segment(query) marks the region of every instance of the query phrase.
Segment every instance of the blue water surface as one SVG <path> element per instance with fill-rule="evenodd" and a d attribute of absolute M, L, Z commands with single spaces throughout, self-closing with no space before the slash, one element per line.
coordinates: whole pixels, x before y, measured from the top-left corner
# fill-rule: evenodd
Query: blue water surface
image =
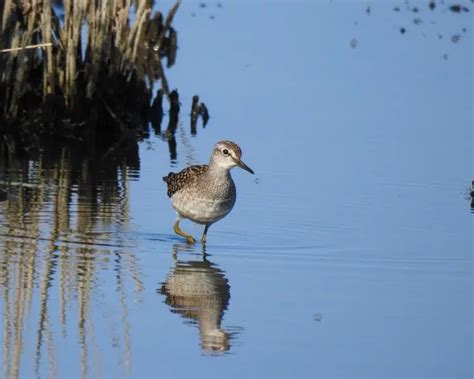
<path fill-rule="evenodd" d="M 0 255 L 3 250 L 0 303 L 4 322 L 2 368 L 4 377 L 175 377 L 435 377 L 464 378 L 473 377 L 473 227 L 467 189 L 473 176 L 473 5 L 470 12 L 454 13 L 440 4 L 431 12 L 424 2 L 306 1 L 237 1 L 183 2 L 175 18 L 179 49 L 176 65 L 166 72 L 170 86 L 179 90 L 182 108 L 177 136 L 177 159 L 171 159 L 165 138 L 156 135 L 140 144 L 140 170 L 123 169 L 118 190 L 108 192 L 104 183 L 97 189 L 109 202 L 93 202 L 90 195 L 73 186 L 65 221 L 61 215 L 61 177 L 25 176 L 22 183 L 10 183 L 11 200 L 0 204 Z M 188 245 L 171 231 L 175 216 L 160 177 L 191 164 L 206 163 L 215 141 L 230 139 L 240 144 L 244 160 L 256 173 L 255 177 L 238 168 L 232 171 L 239 195 L 232 214 L 210 228 L 206 247 Z M 189 132 L 191 96 L 196 95 L 208 106 L 211 118 L 205 129 L 199 124 L 196 137 Z M 26 191 L 32 192 L 28 210 L 16 205 L 15 199 Z M 198 237 L 203 228 L 184 221 L 181 227 Z M 169 9 L 172 1 L 159 1 L 159 9 Z M 6 174 L 21 176 L 25 166 Z M 451 37 L 459 34 L 462 38 L 454 44 Z"/>

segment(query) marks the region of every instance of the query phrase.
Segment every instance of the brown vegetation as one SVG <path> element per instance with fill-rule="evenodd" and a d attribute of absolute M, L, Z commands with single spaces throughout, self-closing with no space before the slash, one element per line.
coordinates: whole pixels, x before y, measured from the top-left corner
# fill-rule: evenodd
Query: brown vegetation
<path fill-rule="evenodd" d="M 160 79 L 163 94 L 169 96 L 169 91 L 161 61 L 166 58 L 167 66 L 172 66 L 176 58 L 177 34 L 171 25 L 179 4 L 178 0 L 165 17 L 159 12 L 152 13 L 153 0 L 114 0 L 110 1 L 70 0 L 7 0 L 0 3 L 0 139 L 7 140 L 10 147 L 27 147 L 35 144 L 43 136 L 52 136 L 108 148 L 127 139 L 136 139 L 147 134 L 147 125 L 150 112 L 151 84 Z"/>

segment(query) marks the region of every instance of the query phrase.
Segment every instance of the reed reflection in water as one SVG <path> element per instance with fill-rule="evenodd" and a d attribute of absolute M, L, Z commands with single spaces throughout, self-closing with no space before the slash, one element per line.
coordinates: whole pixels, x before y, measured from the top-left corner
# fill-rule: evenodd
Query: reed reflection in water
<path fill-rule="evenodd" d="M 0 377 L 19 378 L 26 372 L 35 372 L 36 376 L 60 377 L 57 368 L 62 352 L 56 348 L 74 335 L 80 355 L 76 357 L 67 356 L 72 372 L 87 377 L 100 375 L 101 351 L 117 352 L 125 376 L 129 373 L 131 357 L 128 312 L 129 297 L 138 298 L 143 290 L 141 275 L 131 248 L 131 242 L 123 240 L 117 231 L 129 222 L 128 178 L 138 176 L 139 163 L 136 151 L 129 151 L 126 155 L 110 160 L 97 156 L 90 160 L 84 160 L 80 152 L 70 148 L 50 149 L 31 157 L 12 156 L 4 147 L 0 146 L 0 185 L 8 192 L 8 200 L 0 204 L 0 297 L 3 332 L 0 338 L 2 349 Z M 100 328 L 110 329 L 110 339 L 97 341 L 93 338 Z M 107 310 L 96 305 L 106 305 Z"/>
<path fill-rule="evenodd" d="M 196 260 L 179 260 L 178 255 L 179 251 L 183 252 L 187 249 L 187 245 L 174 244 L 173 251 L 174 266 L 159 290 L 166 297 L 165 301 L 170 307 L 172 312 L 180 315 L 193 324 L 197 325 L 199 329 L 200 343 L 202 351 L 213 353 L 229 351 L 234 334 L 221 328 L 221 324 L 224 313 L 228 306 L 230 297 L 230 286 L 224 272 L 216 265 L 209 260 L 204 250 L 201 258 Z"/>

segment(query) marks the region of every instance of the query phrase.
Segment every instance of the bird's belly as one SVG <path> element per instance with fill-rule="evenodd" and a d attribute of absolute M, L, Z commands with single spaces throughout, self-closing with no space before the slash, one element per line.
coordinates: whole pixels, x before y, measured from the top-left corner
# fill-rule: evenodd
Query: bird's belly
<path fill-rule="evenodd" d="M 235 202 L 235 198 L 230 198 L 222 200 L 207 199 L 205 198 L 197 199 L 195 198 L 191 200 L 177 195 L 172 197 L 172 203 L 174 208 L 181 217 L 189 219 L 197 223 L 204 224 L 209 224 L 218 221 L 227 215 L 232 209 Z"/>

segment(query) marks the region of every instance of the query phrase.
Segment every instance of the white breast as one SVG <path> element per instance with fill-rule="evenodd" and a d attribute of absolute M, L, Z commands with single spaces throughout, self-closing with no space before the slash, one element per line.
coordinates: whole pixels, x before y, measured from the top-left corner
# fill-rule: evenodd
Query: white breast
<path fill-rule="evenodd" d="M 193 184 L 174 193 L 171 198 L 172 204 L 174 208 L 180 216 L 201 224 L 211 224 L 225 217 L 232 209 L 235 203 L 236 197 L 236 190 L 235 185 L 230 175 L 227 171 L 219 171 L 200 178 Z"/>
<path fill-rule="evenodd" d="M 171 197 L 173 206 L 180 216 L 187 218 L 197 223 L 204 224 L 211 224 L 225 217 L 232 209 L 235 203 L 235 196 L 222 199 L 215 199 L 203 197 L 193 197 L 189 200 L 189 196 L 181 196 L 179 191 Z"/>

